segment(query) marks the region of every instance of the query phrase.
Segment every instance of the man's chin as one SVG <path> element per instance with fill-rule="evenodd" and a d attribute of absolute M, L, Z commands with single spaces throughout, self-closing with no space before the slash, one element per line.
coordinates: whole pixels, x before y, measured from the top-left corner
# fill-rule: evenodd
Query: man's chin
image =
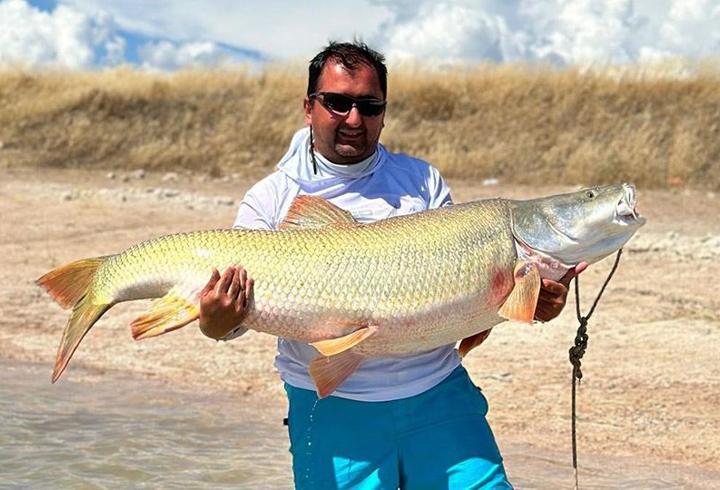
<path fill-rule="evenodd" d="M 335 145 L 335 150 L 337 154 L 344 158 L 357 159 L 362 159 L 367 151 L 366 145 L 359 145 L 339 144 L 339 143 Z"/>

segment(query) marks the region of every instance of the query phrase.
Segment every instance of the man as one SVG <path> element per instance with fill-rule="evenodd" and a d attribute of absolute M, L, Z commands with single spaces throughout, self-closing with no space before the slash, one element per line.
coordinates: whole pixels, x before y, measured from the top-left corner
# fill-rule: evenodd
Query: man
<path fill-rule="evenodd" d="M 330 397 L 318 401 L 308 370 L 309 362 L 319 354 L 309 345 L 280 338 L 276 365 L 285 384 L 289 402 L 289 431 L 296 488 L 510 488 L 495 440 L 486 420 L 487 402 L 479 389 L 472 384 L 453 344 L 407 357 L 367 359 Z M 277 229 L 296 195 L 317 195 L 350 212 L 361 223 L 452 204 L 448 187 L 436 169 L 421 160 L 389 152 L 378 143 L 383 126 L 387 91 L 386 72 L 383 57 L 362 43 L 332 43 L 311 61 L 304 107 L 307 127 L 297 132 L 275 172 L 251 188 L 240 205 L 234 227 Z M 252 294 L 252 280 L 240 266 L 213 275 L 201 295 L 200 329 L 209 337 L 226 340 L 244 334 L 241 323 Z M 566 301 L 567 284 L 545 281 L 536 313 L 537 319 L 548 320 L 558 315 Z"/>

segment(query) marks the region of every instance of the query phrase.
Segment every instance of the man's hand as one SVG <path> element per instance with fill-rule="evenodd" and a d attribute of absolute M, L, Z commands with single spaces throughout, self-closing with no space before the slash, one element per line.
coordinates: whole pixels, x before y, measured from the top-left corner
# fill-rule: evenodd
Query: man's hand
<path fill-rule="evenodd" d="M 557 317 L 565 306 L 567 298 L 569 284 L 571 280 L 587 268 L 588 264 L 584 262 L 580 262 L 576 267 L 570 269 L 559 281 L 555 281 L 548 279 L 542 279 L 540 292 L 534 316 L 536 320 L 545 322 L 553 319 Z"/>
<path fill-rule="evenodd" d="M 247 309 L 252 299 L 253 291 L 253 280 L 248 277 L 246 271 L 240 266 L 230 266 L 220 275 L 217 269 L 214 269 L 211 278 L 200 293 L 200 311 L 199 324 L 201 330 L 206 336 L 216 339 L 220 339 L 224 337 L 235 327 L 240 324 L 247 314 Z"/>

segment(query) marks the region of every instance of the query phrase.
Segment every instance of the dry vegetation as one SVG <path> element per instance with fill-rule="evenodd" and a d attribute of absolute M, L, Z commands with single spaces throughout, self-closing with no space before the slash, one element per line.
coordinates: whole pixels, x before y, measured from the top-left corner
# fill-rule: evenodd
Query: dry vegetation
<path fill-rule="evenodd" d="M 685 79 L 643 76 L 639 73 L 613 76 L 517 66 L 483 67 L 429 73 L 418 69 L 391 72 L 388 117 L 383 141 L 391 148 L 430 160 L 450 178 L 497 178 L 506 182 L 599 183 L 628 179 L 644 187 L 689 186 L 720 190 L 720 76 L 714 71 Z M 167 75 L 149 74 L 126 69 L 96 73 L 34 73 L 11 71 L 0 73 L 0 167 L 31 165 L 61 167 L 187 169 L 218 174 L 270 168 L 284 152 L 291 134 L 302 125 L 301 98 L 305 88 L 305 73 L 302 67 L 274 67 L 256 75 L 242 71 L 195 71 Z"/>

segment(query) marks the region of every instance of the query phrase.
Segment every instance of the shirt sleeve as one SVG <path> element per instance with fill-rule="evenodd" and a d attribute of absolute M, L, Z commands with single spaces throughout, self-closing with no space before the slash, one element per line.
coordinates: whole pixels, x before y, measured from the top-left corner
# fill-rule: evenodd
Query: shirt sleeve
<path fill-rule="evenodd" d="M 428 209 L 434 209 L 446 206 L 452 205 L 453 203 L 449 187 L 446 182 L 437 169 L 431 166 L 430 168 L 429 183 L 428 187 L 430 192 L 430 197 Z"/>
<path fill-rule="evenodd" d="M 233 228 L 244 228 L 266 230 L 271 230 L 276 228 L 276 217 L 279 206 L 280 196 L 277 187 L 273 181 L 275 173 L 258 182 L 249 189 L 239 205 Z"/>

